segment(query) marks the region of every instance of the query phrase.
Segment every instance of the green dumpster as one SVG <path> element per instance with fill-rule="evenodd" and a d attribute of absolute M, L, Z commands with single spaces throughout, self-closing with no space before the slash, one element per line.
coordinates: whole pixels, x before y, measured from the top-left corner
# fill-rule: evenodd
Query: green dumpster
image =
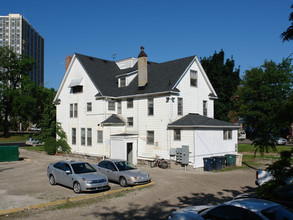
<path fill-rule="evenodd" d="M 9 161 L 18 161 L 19 159 L 19 146 L 17 145 L 10 145 L 6 146 L 0 146 L 0 162 Z"/>
<path fill-rule="evenodd" d="M 225 155 L 226 159 L 227 166 L 236 166 L 236 155 L 232 154 L 227 154 Z"/>

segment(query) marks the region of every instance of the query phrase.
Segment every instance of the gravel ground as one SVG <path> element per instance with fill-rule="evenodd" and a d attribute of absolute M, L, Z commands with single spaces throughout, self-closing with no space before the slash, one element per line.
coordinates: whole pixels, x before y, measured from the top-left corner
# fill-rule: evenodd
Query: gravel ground
<path fill-rule="evenodd" d="M 251 169 L 237 170 L 226 172 L 205 172 L 200 169 L 192 169 L 188 168 L 186 172 L 179 166 L 172 165 L 170 169 L 164 170 L 141 165 L 140 168 L 150 173 L 155 183 L 153 186 L 140 190 L 135 190 L 123 196 L 104 200 L 103 202 L 89 204 L 85 206 L 66 209 L 59 209 L 52 211 L 37 210 L 32 212 L 28 215 L 12 217 L 16 219 L 117 219 L 166 219 L 173 210 L 184 207 L 193 205 L 208 204 L 212 205 L 227 201 L 239 194 L 255 190 L 255 170 Z M 21 148 L 20 155 L 24 160 L 13 162 L 8 162 L 0 163 L 0 210 L 15 208 L 35 204 L 58 200 L 66 198 L 78 196 L 71 189 L 60 186 L 50 186 L 46 174 L 48 164 L 63 159 L 72 159 L 72 158 L 60 156 L 49 156 L 41 153 L 26 151 Z M 121 188 L 118 184 L 111 183 L 111 190 Z M 2 216 L 1 219 L 9 219 L 13 216 Z"/>

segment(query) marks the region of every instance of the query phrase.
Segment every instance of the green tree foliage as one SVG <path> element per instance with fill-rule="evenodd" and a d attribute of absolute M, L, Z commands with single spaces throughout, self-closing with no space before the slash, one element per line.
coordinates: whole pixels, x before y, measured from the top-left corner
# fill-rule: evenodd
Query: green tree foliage
<path fill-rule="evenodd" d="M 293 39 L 293 12 L 291 12 L 289 17 L 289 21 L 291 21 L 291 25 L 288 27 L 286 31 L 284 31 L 281 35 L 281 37 L 284 43 L 284 41 L 289 41 Z M 291 5 L 291 8 L 293 8 L 293 5 Z"/>
<path fill-rule="evenodd" d="M 293 149 L 290 151 L 285 151 L 281 152 L 280 156 L 281 156 L 280 160 L 277 161 L 267 167 L 266 170 L 270 172 L 274 178 L 270 181 L 261 186 L 257 189 L 256 193 L 266 199 L 274 200 L 278 201 L 278 197 L 277 193 L 276 193 L 279 188 L 287 184 L 289 179 L 292 178 L 293 174 L 293 168 L 291 165 L 291 161 L 293 150 Z"/>
<path fill-rule="evenodd" d="M 222 49 L 219 53 L 215 52 L 213 56 L 206 58 L 207 57 L 201 58 L 201 63 L 211 82 L 218 96 L 218 100 L 215 100 L 214 109 L 214 117 L 220 120 L 229 121 L 228 115 L 230 110 L 234 109 L 232 101 L 231 103 L 231 98 L 237 89 L 240 81 L 239 74 L 240 69 L 235 68 L 235 63 L 233 58 L 224 60 L 224 52 Z"/>
<path fill-rule="evenodd" d="M 7 47 L 2 47 L 0 50 L 0 102 L 0 110 L 3 117 L 3 125 L 4 135 L 7 136 L 9 131 L 9 118 L 14 116 L 15 112 L 17 112 L 18 105 L 15 105 L 15 102 L 20 93 L 20 89 L 22 84 L 22 79 L 24 79 L 29 75 L 29 71 L 31 70 L 33 65 L 35 62 L 33 59 L 25 55 L 19 55 L 15 53 Z"/>
<path fill-rule="evenodd" d="M 247 70 L 243 78 L 240 89 L 238 90 L 239 102 L 239 114 L 252 130 L 251 135 L 255 149 L 255 154 L 259 151 L 262 155 L 271 148 L 276 151 L 276 138 L 279 134 L 281 123 L 278 119 L 280 116 L 289 114 L 291 110 L 286 107 L 290 102 L 290 98 L 292 95 L 292 82 L 293 77 L 292 72 L 291 60 L 284 60 L 282 63 L 278 64 L 272 61 L 265 61 L 261 67 L 252 68 L 251 70 Z"/>

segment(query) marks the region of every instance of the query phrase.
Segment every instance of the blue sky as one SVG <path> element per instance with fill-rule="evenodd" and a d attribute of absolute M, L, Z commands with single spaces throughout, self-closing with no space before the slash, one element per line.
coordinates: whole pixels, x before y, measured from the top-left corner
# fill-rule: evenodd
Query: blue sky
<path fill-rule="evenodd" d="M 240 66 L 241 75 L 250 68 L 262 65 L 265 60 L 281 61 L 292 53 L 293 41 L 283 43 L 280 38 L 280 34 L 290 26 L 288 19 L 291 11 L 290 7 L 293 2 L 288 0 L 248 0 L 244 1 L 234 0 L 207 0 L 203 1 L 195 0 L 182 0 L 178 1 L 168 0 L 131 1 L 127 0 L 114 1 L 86 0 L 81 1 L 55 0 L 45 1 L 39 0 L 1 1 L 0 15 L 7 15 L 11 13 L 21 13 L 29 22 L 45 39 L 45 86 L 57 90 L 65 72 L 65 56 L 74 54 L 75 52 L 100 58 L 111 60 L 114 51 L 117 55 L 116 60 L 132 57 L 137 57 L 140 51 L 140 46 L 144 46 L 149 61 L 162 62 L 189 56 L 196 55 L 200 58 L 211 56 L 216 51 L 224 50 L 226 59 L 233 56 L 236 66 Z"/>

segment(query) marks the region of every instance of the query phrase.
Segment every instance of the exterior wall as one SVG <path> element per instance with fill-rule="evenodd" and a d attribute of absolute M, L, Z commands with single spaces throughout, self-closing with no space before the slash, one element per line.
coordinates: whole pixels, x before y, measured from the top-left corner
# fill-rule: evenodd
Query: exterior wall
<path fill-rule="evenodd" d="M 136 138 L 128 139 L 125 135 L 119 143 L 125 147 L 128 142 L 134 143 L 134 163 L 139 159 L 152 159 L 158 156 L 169 160 L 170 148 L 179 148 L 183 145 L 188 145 L 190 152 L 190 162 L 194 163 L 194 167 L 198 167 L 202 166 L 202 157 L 212 154 L 221 154 L 235 152 L 235 143 L 237 143 L 237 131 L 233 132 L 233 140 L 220 142 L 219 140 L 223 140 L 223 130 L 199 130 L 189 129 L 181 130 L 181 141 L 174 141 L 174 130 L 167 128 L 169 124 L 185 115 L 189 113 L 196 113 L 203 114 L 203 100 L 208 101 L 208 117 L 213 117 L 213 100 L 209 100 L 208 94 L 212 93 L 196 63 L 192 64 L 191 69 L 198 71 L 198 86 L 194 87 L 190 86 L 190 70 L 188 70 L 181 80 L 177 87 L 180 91 L 179 95 L 165 96 L 158 96 L 134 98 L 133 103 L 133 108 L 127 108 L 127 99 L 121 99 L 121 114 L 117 113 L 118 102 L 115 103 L 115 110 L 108 110 L 108 99 L 100 99 L 96 100 L 95 96 L 99 91 L 93 84 L 81 65 L 78 60 L 74 56 L 70 66 L 63 80 L 58 97 L 61 101 L 57 108 L 57 121 L 60 122 L 68 138 L 68 142 L 72 149 L 72 152 L 77 153 L 105 157 L 109 157 L 116 154 L 112 152 L 111 144 L 122 137 L 112 136 L 125 133 L 135 135 Z M 125 126 L 103 126 L 101 123 L 113 114 L 117 114 L 125 122 Z M 92 146 L 81 146 L 81 128 L 92 128 Z M 73 79 L 82 78 L 83 92 L 73 94 L 69 85 Z M 78 118 L 70 118 L 70 104 L 78 103 Z M 153 98 L 154 104 L 154 115 L 148 115 L 148 98 Z M 147 144 L 147 131 L 154 131 L 154 144 L 151 145 Z M 178 97 L 183 98 L 183 114 L 178 116 Z M 97 131 L 103 131 L 103 143 L 97 143 Z M 72 128 L 76 128 L 76 144 L 72 145 Z M 127 117 L 133 117 L 133 126 L 127 126 Z M 87 107 L 88 102 L 92 103 L 92 111 L 88 112 Z"/>
<path fill-rule="evenodd" d="M 185 75 L 182 79 L 177 88 L 181 91 L 180 93 L 180 97 L 183 97 L 183 115 L 185 115 L 189 113 L 197 113 L 201 115 L 203 115 L 203 100 L 206 100 L 208 105 L 208 109 L 207 116 L 211 118 L 215 117 L 214 116 L 214 101 L 209 99 L 209 95 L 211 92 L 210 88 L 208 87 L 207 83 L 204 78 L 203 74 L 196 63 L 195 61 L 189 69 L 197 71 L 197 87 L 193 86 L 190 86 L 190 70 L 187 71 Z M 175 120 L 179 118 L 177 116 L 177 118 Z"/>

